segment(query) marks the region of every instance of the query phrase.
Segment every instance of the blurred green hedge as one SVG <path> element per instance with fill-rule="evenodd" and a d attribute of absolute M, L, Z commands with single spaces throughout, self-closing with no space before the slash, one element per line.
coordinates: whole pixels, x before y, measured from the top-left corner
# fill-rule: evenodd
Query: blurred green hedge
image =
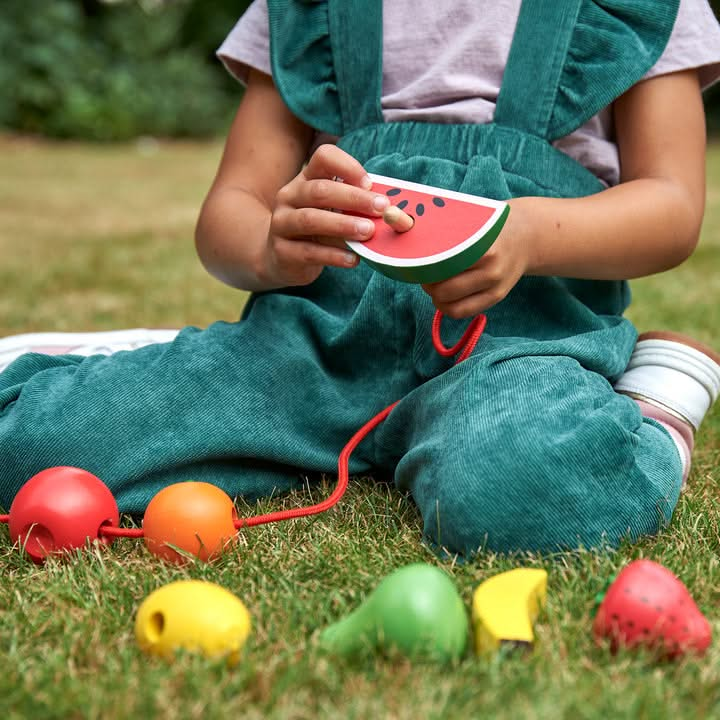
<path fill-rule="evenodd" d="M 214 52 L 251 0 L 0 0 L 0 127 L 56 137 L 101 140 L 121 140 L 143 135 L 170 136 L 208 136 L 225 131 L 242 91 L 214 57 Z M 720 85 L 705 94 L 709 129 L 720 134 Z M 720 0 L 710 0 L 717 15 L 720 10 Z"/>
<path fill-rule="evenodd" d="M 3 0 L 0 15 L 0 127 L 64 138 L 119 140 L 145 135 L 170 136 L 208 136 L 225 130 L 242 91 L 213 57 L 214 51 L 250 2 L 241 0 L 114 0 Z"/>

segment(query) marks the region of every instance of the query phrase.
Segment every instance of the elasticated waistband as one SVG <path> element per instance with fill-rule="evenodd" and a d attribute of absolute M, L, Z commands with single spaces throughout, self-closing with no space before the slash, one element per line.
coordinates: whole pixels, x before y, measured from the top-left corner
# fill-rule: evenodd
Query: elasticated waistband
<path fill-rule="evenodd" d="M 505 177 L 512 196 L 514 187 L 528 195 L 528 185 L 535 186 L 538 195 L 562 197 L 575 197 L 593 194 L 604 189 L 603 183 L 587 169 L 542 138 L 511 128 L 494 124 L 446 124 L 411 122 L 395 122 L 372 125 L 352 132 L 340 139 L 339 145 L 362 162 L 374 157 L 384 155 L 403 157 L 425 156 L 468 165 L 483 159 L 495 160 Z"/>

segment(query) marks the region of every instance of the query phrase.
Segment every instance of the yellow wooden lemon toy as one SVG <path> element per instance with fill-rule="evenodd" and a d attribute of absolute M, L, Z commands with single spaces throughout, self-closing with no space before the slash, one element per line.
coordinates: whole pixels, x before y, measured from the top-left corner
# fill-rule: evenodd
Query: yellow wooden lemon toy
<path fill-rule="evenodd" d="M 547 572 L 541 569 L 519 568 L 489 578 L 476 588 L 473 596 L 472 613 L 476 652 L 480 654 L 496 651 L 504 642 L 518 645 L 531 645 L 534 639 L 533 624 L 540 610 L 545 605 L 547 582 Z"/>
<path fill-rule="evenodd" d="M 246 641 L 251 627 L 250 615 L 244 604 L 234 595 L 223 587 L 209 582 L 193 580 L 184 580 L 171 583 L 152 592 L 142 603 L 138 611 L 135 624 L 135 633 L 138 644 L 143 651 L 172 659 L 176 650 L 183 649 L 210 657 L 226 656 L 231 666 L 239 661 L 242 648 Z"/>

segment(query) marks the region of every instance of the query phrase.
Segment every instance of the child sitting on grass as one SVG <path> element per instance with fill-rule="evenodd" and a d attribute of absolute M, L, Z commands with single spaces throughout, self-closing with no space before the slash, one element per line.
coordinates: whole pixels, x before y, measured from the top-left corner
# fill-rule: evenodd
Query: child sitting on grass
<path fill-rule="evenodd" d="M 401 401 L 351 457 L 350 472 L 391 471 L 399 489 L 410 491 L 422 514 L 426 538 L 454 552 L 542 550 L 598 546 L 655 532 L 669 521 L 689 469 L 693 435 L 720 390 L 720 359 L 712 350 L 676 334 L 653 333 L 641 338 L 623 313 L 629 303 L 628 279 L 664 271 L 684 261 L 696 246 L 704 210 L 705 134 L 701 90 L 720 76 L 720 31 L 706 0 L 506 0 L 487 2 L 256 0 L 223 45 L 219 57 L 248 86 L 228 138 L 221 164 L 198 221 L 196 247 L 209 272 L 230 285 L 254 291 L 241 321 L 182 330 L 173 341 L 103 357 L 23 355 L 0 375 L 0 503 L 7 505 L 28 477 L 49 465 L 76 465 L 94 472 L 113 489 L 122 510 L 139 512 L 163 485 L 189 479 L 206 480 L 249 499 L 298 486 L 300 470 L 334 472 L 340 450 L 359 427 L 393 400 Z M 381 216 L 389 198 L 372 190 L 367 172 L 510 201 L 510 218 L 492 248 L 473 266 L 446 281 L 420 286 L 393 281 L 367 268 L 343 243 L 370 237 L 373 224 L 357 215 Z M 459 364 L 434 352 L 430 330 L 435 309 L 442 311 L 446 345 L 459 338 L 471 317 L 485 312 L 488 326 L 471 355 Z"/>

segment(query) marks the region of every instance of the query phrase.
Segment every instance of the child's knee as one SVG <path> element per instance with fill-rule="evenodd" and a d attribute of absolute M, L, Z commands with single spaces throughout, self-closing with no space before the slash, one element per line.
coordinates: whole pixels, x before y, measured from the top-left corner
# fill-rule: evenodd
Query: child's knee
<path fill-rule="evenodd" d="M 432 543 L 449 551 L 469 555 L 485 550 L 504 552 L 536 549 L 548 532 L 548 509 L 555 505 L 554 493 L 551 488 L 545 493 L 542 504 L 529 498 L 536 493 L 528 492 L 527 480 L 537 475 L 533 465 L 520 463 L 515 471 L 509 472 L 500 469 L 496 472 L 489 471 L 489 463 L 478 464 L 450 455 L 435 467 L 433 475 L 436 479 L 432 492 L 425 492 L 418 500 L 423 517 L 425 535 Z"/>
<path fill-rule="evenodd" d="M 424 474 L 426 479 L 415 484 L 415 496 L 423 516 L 425 534 L 434 543 L 450 551 L 470 555 L 485 549 L 498 552 L 533 551 L 554 551 L 584 547 L 615 546 L 624 539 L 654 533 L 668 522 L 677 499 L 672 480 L 656 468 L 653 476 L 637 463 L 636 448 L 629 446 L 621 453 L 618 448 L 588 447 L 570 434 L 567 438 L 553 438 L 541 443 L 516 439 L 509 448 L 483 446 L 482 453 L 445 452 Z"/>

